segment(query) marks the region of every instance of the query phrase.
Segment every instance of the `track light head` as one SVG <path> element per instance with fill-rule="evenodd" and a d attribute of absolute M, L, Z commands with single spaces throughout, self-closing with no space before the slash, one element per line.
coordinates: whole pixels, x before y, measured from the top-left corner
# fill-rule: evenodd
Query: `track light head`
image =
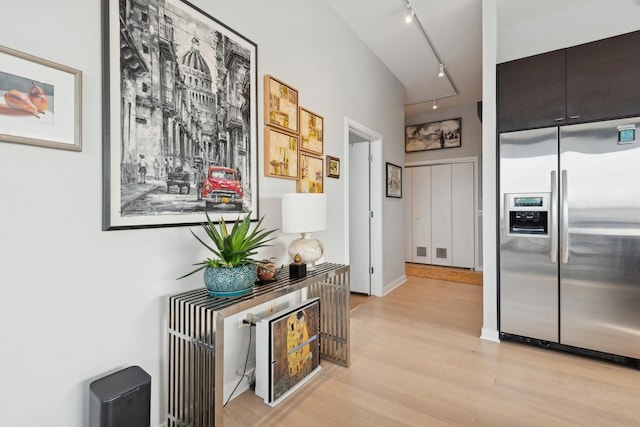
<path fill-rule="evenodd" d="M 408 6 L 409 11 L 405 19 L 406 24 L 407 23 L 411 23 L 412 22 L 415 15 L 415 12 L 411 6 Z"/>
<path fill-rule="evenodd" d="M 441 63 L 440 62 L 439 67 L 438 77 L 444 77 L 445 74 L 444 69 L 444 64 Z"/>
<path fill-rule="evenodd" d="M 415 12 L 409 0 L 405 0 L 405 6 L 407 10 L 407 14 L 405 18 L 405 22 L 408 24 L 412 22 L 415 16 Z"/>
<path fill-rule="evenodd" d="M 437 100 L 435 97 L 433 100 L 432 110 L 433 108 L 434 110 L 438 108 L 437 101 Z"/>

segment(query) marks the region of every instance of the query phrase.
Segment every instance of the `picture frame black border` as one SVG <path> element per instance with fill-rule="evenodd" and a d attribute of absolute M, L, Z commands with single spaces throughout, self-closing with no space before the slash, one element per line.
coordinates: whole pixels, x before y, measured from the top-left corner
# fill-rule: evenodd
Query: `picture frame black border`
<path fill-rule="evenodd" d="M 119 30 L 119 22 L 111 29 L 109 16 L 112 5 L 118 0 L 101 0 L 102 47 L 101 51 L 102 65 L 102 182 L 102 231 L 189 226 L 199 225 L 207 221 L 203 210 L 201 220 L 145 224 L 117 225 L 112 225 L 111 211 L 112 205 L 110 196 L 111 192 L 111 105 L 110 98 L 111 94 L 110 75 L 111 60 L 110 53 L 110 31 Z M 255 208 L 251 212 L 251 221 L 255 222 L 260 218 L 259 209 L 259 178 L 258 174 L 259 148 L 260 143 L 258 129 L 259 120 L 258 113 L 258 78 L 259 74 L 258 53 L 258 44 L 209 14 L 197 6 L 185 0 L 176 0 L 206 18 L 253 46 L 254 52 L 252 60 L 255 61 L 254 74 L 251 81 L 255 102 L 252 108 L 256 108 L 254 124 L 253 122 L 255 141 L 251 141 L 251 148 L 255 151 L 250 155 L 253 164 L 250 168 L 254 169 L 255 182 L 251 183 L 252 196 L 255 200 Z M 213 222 L 218 223 L 221 215 L 211 217 Z M 238 216 L 238 212 L 233 212 L 234 218 Z M 224 217 L 225 221 L 233 219 Z"/>
<path fill-rule="evenodd" d="M 402 180 L 403 176 L 402 175 L 402 167 L 392 163 L 386 162 L 385 175 L 386 193 L 386 197 L 393 198 L 402 198 L 402 187 L 403 185 Z M 390 171 L 396 168 L 399 172 L 400 182 L 400 195 L 394 195 L 390 193 L 389 182 Z"/>
<path fill-rule="evenodd" d="M 433 151 L 442 149 L 461 148 L 462 146 L 462 117 L 453 118 L 440 120 L 432 122 L 420 123 L 421 124 L 405 125 L 405 153 L 412 153 L 428 151 Z M 429 125 L 439 123 L 445 122 L 448 121 L 457 121 L 460 134 L 460 141 L 459 145 L 451 147 L 440 147 L 427 149 L 415 150 L 407 150 L 408 141 L 407 136 L 407 128 L 414 127 Z"/>

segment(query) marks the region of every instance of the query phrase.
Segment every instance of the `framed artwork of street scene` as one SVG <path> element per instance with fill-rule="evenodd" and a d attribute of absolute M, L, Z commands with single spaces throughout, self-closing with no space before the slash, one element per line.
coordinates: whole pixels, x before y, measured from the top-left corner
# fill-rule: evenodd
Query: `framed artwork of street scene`
<path fill-rule="evenodd" d="M 75 151 L 82 151 L 81 139 L 82 117 L 81 111 L 82 89 L 82 75 L 81 71 L 2 46 L 0 46 L 0 141 L 2 141 Z"/>
<path fill-rule="evenodd" d="M 455 119 L 449 119 L 435 122 L 406 126 L 405 129 L 405 153 L 439 149 L 461 147 L 461 118 Z"/>
<path fill-rule="evenodd" d="M 251 220 L 258 220 L 257 123 L 257 45 L 197 7 L 183 0 L 150 0 L 143 2 L 103 0 L 104 103 L 103 134 L 103 230 L 134 228 L 191 225 L 204 222 L 206 210 L 213 221 L 234 220 L 240 215 L 251 212 Z"/>

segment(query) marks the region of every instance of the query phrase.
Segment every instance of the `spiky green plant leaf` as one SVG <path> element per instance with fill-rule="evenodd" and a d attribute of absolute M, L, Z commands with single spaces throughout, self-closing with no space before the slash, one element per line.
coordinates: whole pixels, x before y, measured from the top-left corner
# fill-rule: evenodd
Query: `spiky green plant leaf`
<path fill-rule="evenodd" d="M 242 266 L 248 264 L 262 264 L 251 257 L 257 254 L 257 248 L 271 246 L 267 244 L 276 237 L 269 237 L 278 229 L 266 230 L 261 228 L 264 217 L 260 218 L 251 231 L 251 211 L 244 218 L 238 217 L 229 231 L 226 223 L 221 216 L 218 226 L 212 222 L 207 212 L 205 212 L 207 221 L 201 225 L 208 238 L 208 242 L 190 230 L 194 237 L 206 248 L 215 255 L 215 259 L 210 258 L 194 264 L 197 268 L 177 279 L 183 278 L 195 273 L 209 266 L 214 268 Z"/>

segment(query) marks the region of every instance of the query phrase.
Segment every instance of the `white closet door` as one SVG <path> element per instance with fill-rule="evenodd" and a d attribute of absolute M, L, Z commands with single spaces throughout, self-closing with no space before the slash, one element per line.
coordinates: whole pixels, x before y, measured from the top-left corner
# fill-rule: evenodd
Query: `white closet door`
<path fill-rule="evenodd" d="M 451 180 L 452 186 L 451 217 L 452 221 L 451 238 L 451 253 L 452 265 L 456 267 L 475 268 L 474 249 L 475 249 L 474 236 L 474 171 L 472 162 L 452 163 Z"/>
<path fill-rule="evenodd" d="M 436 265 L 451 266 L 452 262 L 451 254 L 452 250 L 452 198 L 451 193 L 452 189 L 451 176 L 452 169 L 451 164 L 431 166 L 431 183 L 432 241 L 432 264 Z"/>
<path fill-rule="evenodd" d="M 412 262 L 430 264 L 432 261 L 431 238 L 432 223 L 431 206 L 431 166 L 424 166 L 412 168 L 412 235 Z"/>
<path fill-rule="evenodd" d="M 405 262 L 413 262 L 413 240 L 412 205 L 413 201 L 412 176 L 412 168 L 403 168 L 403 191 L 404 213 L 404 225 L 405 247 Z"/>

